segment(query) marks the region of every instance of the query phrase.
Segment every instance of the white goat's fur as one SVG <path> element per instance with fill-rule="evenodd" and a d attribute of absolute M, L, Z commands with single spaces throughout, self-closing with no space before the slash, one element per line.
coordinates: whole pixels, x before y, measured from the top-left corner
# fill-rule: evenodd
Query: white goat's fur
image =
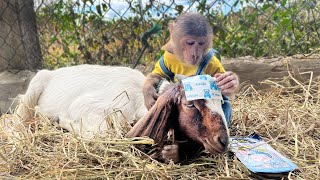
<path fill-rule="evenodd" d="M 227 131 L 227 134 L 230 135 L 226 119 L 225 115 L 222 108 L 222 102 L 220 100 L 214 99 L 210 99 L 206 100 L 206 106 L 213 112 L 215 112 L 221 116 L 225 127 Z"/>
<path fill-rule="evenodd" d="M 53 71 L 43 70 L 39 71 L 30 83 L 27 92 L 21 96 L 21 102 L 16 113 L 24 119 L 32 118 L 33 114 L 29 108 L 33 109 L 37 106 L 37 111 L 43 115 L 57 121 L 61 127 L 84 137 L 91 137 L 95 133 L 101 132 L 110 129 L 110 126 L 121 126 L 125 123 L 130 123 L 141 118 L 147 111 L 144 105 L 144 100 L 142 92 L 142 86 L 146 77 L 137 70 L 125 67 L 117 67 L 93 65 L 81 65 L 77 66 L 62 68 Z M 112 125 L 108 124 L 107 115 L 116 116 L 117 121 L 121 119 L 126 122 L 117 122 Z"/>

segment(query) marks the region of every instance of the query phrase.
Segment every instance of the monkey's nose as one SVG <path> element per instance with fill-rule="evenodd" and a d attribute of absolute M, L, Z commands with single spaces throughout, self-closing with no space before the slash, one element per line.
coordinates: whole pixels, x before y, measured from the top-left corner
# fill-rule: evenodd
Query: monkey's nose
<path fill-rule="evenodd" d="M 193 54 L 192 57 L 194 59 L 200 58 L 199 57 L 199 55 L 197 55 Z"/>

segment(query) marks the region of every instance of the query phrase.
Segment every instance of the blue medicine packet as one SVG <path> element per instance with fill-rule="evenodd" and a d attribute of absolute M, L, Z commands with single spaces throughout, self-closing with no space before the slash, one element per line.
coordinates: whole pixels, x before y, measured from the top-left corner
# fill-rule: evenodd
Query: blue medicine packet
<path fill-rule="evenodd" d="M 198 75 L 190 77 L 189 77 L 182 80 L 182 84 L 183 84 L 187 101 L 198 99 L 214 99 L 223 100 L 220 89 L 219 88 L 216 83 L 214 78 L 209 75 Z"/>

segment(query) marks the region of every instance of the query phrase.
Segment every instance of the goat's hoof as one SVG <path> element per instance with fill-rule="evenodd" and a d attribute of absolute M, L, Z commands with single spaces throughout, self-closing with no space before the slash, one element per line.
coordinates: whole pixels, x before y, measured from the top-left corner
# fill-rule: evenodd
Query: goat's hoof
<path fill-rule="evenodd" d="M 163 160 L 168 163 L 171 159 L 174 163 L 176 163 L 180 161 L 179 154 L 179 148 L 178 144 L 175 144 L 171 145 L 165 145 L 162 150 L 161 152 L 162 156 Z"/>

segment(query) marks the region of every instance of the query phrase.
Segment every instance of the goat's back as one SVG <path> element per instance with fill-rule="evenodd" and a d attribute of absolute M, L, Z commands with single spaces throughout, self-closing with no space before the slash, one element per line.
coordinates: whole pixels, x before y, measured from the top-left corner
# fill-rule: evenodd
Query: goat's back
<path fill-rule="evenodd" d="M 104 66 L 94 65 L 80 65 L 76 66 L 62 68 L 52 71 L 43 70 L 37 73 L 31 82 L 27 91 L 22 100 L 29 99 L 38 99 L 37 103 L 30 104 L 24 103 L 28 106 L 32 106 L 37 105 L 40 113 L 50 118 L 57 120 L 60 126 L 69 130 L 76 131 L 77 134 L 84 134 L 79 131 L 92 131 L 95 133 L 102 131 L 109 130 L 105 122 L 106 116 L 115 116 L 116 118 L 125 120 L 128 122 L 141 118 L 147 111 L 144 105 L 144 101 L 142 92 L 142 88 L 145 78 L 143 74 L 137 70 L 125 67 Z"/>

